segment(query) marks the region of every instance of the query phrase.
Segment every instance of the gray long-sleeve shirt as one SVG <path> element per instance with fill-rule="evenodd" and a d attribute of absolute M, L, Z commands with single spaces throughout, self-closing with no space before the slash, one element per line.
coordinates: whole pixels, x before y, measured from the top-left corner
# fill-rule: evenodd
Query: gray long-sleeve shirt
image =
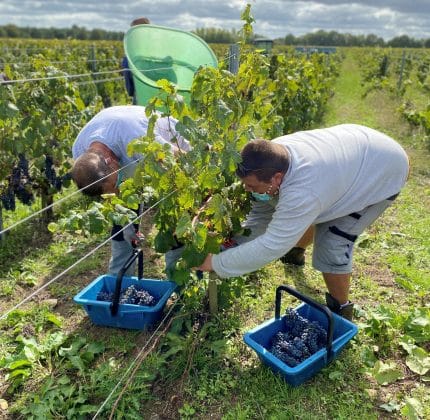
<path fill-rule="evenodd" d="M 100 142 L 104 144 L 118 157 L 121 167 L 128 165 L 137 159 L 139 155 L 129 156 L 127 153 L 128 144 L 132 141 L 146 135 L 148 127 L 149 120 L 145 113 L 145 107 L 136 105 L 125 105 L 106 108 L 101 111 L 88 122 L 78 135 L 73 145 L 72 150 L 73 159 L 77 159 L 81 155 L 88 149 L 93 142 Z M 161 144 L 168 144 L 172 149 L 174 145 L 171 141 L 175 137 L 180 148 L 185 151 L 189 151 L 190 147 L 188 141 L 183 138 L 175 129 L 177 120 L 171 117 L 161 117 L 156 120 L 154 131 L 155 141 Z M 136 165 L 130 165 L 123 175 L 123 179 L 132 176 Z"/>
<path fill-rule="evenodd" d="M 356 212 L 398 193 L 406 181 L 409 167 L 407 155 L 400 145 L 388 136 L 377 131 L 360 125 L 346 124 L 329 128 L 298 132 L 272 140 L 286 147 L 290 155 L 290 166 L 282 181 L 278 196 L 267 202 L 255 202 L 245 224 L 252 230 L 251 240 L 212 257 L 213 268 L 218 275 L 223 278 L 236 276 L 251 272 L 282 256 L 294 246 L 310 225 L 324 222 Z"/>

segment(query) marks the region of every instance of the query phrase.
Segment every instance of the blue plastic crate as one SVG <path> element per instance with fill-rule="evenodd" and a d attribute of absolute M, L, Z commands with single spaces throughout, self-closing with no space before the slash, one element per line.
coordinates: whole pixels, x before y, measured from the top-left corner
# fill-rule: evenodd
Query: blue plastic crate
<path fill-rule="evenodd" d="M 157 299 L 156 305 L 152 306 L 143 306 L 128 304 L 120 304 L 117 315 L 113 316 L 111 312 L 111 302 L 97 301 L 97 294 L 102 290 L 110 293 L 114 293 L 116 281 L 116 277 L 109 275 L 101 275 L 82 290 L 74 297 L 74 301 L 84 307 L 88 315 L 93 322 L 98 325 L 130 329 L 142 329 L 155 323 L 161 318 L 163 310 L 168 299 L 177 287 L 176 283 L 169 281 L 149 279 L 139 279 L 136 277 L 123 277 L 121 291 L 133 285 L 140 289 L 144 289 Z"/>
<path fill-rule="evenodd" d="M 323 348 L 306 359 L 301 363 L 294 367 L 290 367 L 272 354 L 269 350 L 271 346 L 271 341 L 275 334 L 281 331 L 285 331 L 285 315 L 279 318 L 279 312 L 278 315 L 244 334 L 244 341 L 248 345 L 256 352 L 262 362 L 270 367 L 274 372 L 278 373 L 291 385 L 296 386 L 301 384 L 313 376 L 318 372 L 337 356 L 344 346 L 357 334 L 358 330 L 357 326 L 353 323 L 343 318 L 336 314 L 331 313 L 333 334 L 331 346 L 329 355 L 327 348 Z M 329 322 L 327 316 L 320 310 L 306 303 L 303 303 L 294 309 L 303 317 L 311 321 L 317 321 L 324 329 L 328 330 Z M 279 287 L 286 290 L 284 285 Z"/>

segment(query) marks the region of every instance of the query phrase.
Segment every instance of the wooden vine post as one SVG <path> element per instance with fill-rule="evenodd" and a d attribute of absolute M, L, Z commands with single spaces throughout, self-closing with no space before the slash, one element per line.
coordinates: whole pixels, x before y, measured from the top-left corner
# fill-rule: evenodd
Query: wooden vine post
<path fill-rule="evenodd" d="M 218 289 L 217 291 L 218 279 L 217 274 L 214 272 L 210 272 L 209 276 L 208 291 L 209 305 L 210 315 L 214 315 L 218 313 Z"/>

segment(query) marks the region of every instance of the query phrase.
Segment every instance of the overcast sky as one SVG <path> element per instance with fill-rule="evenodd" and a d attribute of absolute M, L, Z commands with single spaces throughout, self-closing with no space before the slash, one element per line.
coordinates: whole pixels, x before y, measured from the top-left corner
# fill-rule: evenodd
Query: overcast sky
<path fill-rule="evenodd" d="M 118 31 L 126 31 L 131 20 L 137 17 L 146 16 L 155 24 L 189 30 L 204 27 L 232 28 L 241 29 L 240 14 L 247 3 L 251 3 L 253 15 L 255 19 L 254 32 L 272 38 L 282 37 L 290 33 L 296 36 L 322 29 L 327 31 L 334 30 L 341 33 L 364 34 L 373 33 L 387 40 L 399 35 L 405 34 L 414 38 L 430 38 L 430 0 L 305 0 L 299 1 L 287 0 L 109 0 L 0 0 L 0 25 L 12 23 L 18 26 L 57 27 L 69 27 L 75 24 L 89 29 L 96 28 Z"/>

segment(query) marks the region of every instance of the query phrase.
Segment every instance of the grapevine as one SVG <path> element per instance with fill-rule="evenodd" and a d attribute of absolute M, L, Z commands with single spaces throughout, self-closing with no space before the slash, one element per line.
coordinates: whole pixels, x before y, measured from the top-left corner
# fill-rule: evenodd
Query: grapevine
<path fill-rule="evenodd" d="M 1 84 L 0 90 L 0 201 L 3 210 L 15 211 L 16 199 L 27 205 L 32 204 L 37 196 L 41 197 L 42 207 L 49 207 L 53 202 L 53 195 L 69 184 L 71 161 L 70 156 L 72 144 L 79 131 L 90 118 L 106 104 L 111 102 L 120 103 L 128 100 L 120 73 L 116 75 L 118 80 L 114 82 L 107 81 L 101 85 L 97 84 L 97 78 L 72 79 L 62 78 L 71 74 L 85 74 L 90 72 L 116 70 L 119 66 L 122 50 L 119 43 L 99 42 L 97 48 L 83 41 L 70 41 L 66 44 L 56 41 L 28 42 L 25 48 L 9 48 L 2 56 L 2 72 L 8 81 L 21 80 L 19 83 Z M 44 221 L 52 221 L 53 214 L 51 209 L 44 213 Z M 15 46 L 19 46 L 19 42 L 11 41 Z M 33 44 L 39 48 L 27 48 Z M 96 58 L 92 62 L 85 59 Z M 32 83 L 29 79 L 38 80 Z"/>
<path fill-rule="evenodd" d="M 240 160 L 240 151 L 247 142 L 258 136 L 272 138 L 293 130 L 299 125 L 311 124 L 317 116 L 318 101 L 328 97 L 323 88 L 312 88 L 323 83 L 320 75 L 321 61 L 316 58 L 314 63 L 308 62 L 303 71 L 298 71 L 303 65 L 302 59 L 296 61 L 294 69 L 291 61 L 279 59 L 271 79 L 271 68 L 268 58 L 251 50 L 241 54 L 242 62 L 236 75 L 221 69 L 203 68 L 196 73 L 193 81 L 190 106 L 186 105 L 176 93 L 174 86 L 165 81 L 158 82 L 162 93 L 152 100 L 147 108 L 148 116 L 156 108 L 165 109 L 164 115 L 170 115 L 179 120 L 176 129 L 192 144 L 192 150 L 186 154 L 182 153 L 175 159 L 160 145 L 153 141 L 153 121 L 149 126 L 148 135 L 129 146 L 129 153 L 145 154 L 145 160 L 136 172 L 133 183 L 124 184 L 121 192 L 125 198 L 136 192 L 140 194 L 150 185 L 156 200 L 175 189 L 176 193 L 160 205 L 154 219 L 158 232 L 154 241 L 155 250 L 166 253 L 178 241 L 184 245 L 182 257 L 168 275 L 179 284 L 186 284 L 193 275 L 191 269 L 200 265 L 207 253 L 219 253 L 221 244 L 224 240 L 242 232 L 241 224 L 249 210 L 250 201 L 239 180 L 235 175 L 236 166 Z M 309 96 L 309 102 L 302 108 L 295 105 Z M 313 84 L 308 82 L 313 78 L 318 79 Z"/>

